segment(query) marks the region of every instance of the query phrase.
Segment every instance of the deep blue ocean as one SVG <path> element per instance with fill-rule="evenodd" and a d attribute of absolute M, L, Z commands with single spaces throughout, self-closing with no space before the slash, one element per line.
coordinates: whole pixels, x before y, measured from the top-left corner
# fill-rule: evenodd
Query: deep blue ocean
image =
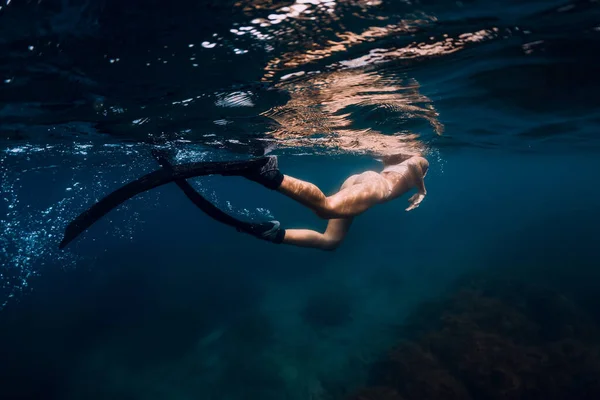
<path fill-rule="evenodd" d="M 0 399 L 255 400 L 600 399 L 600 183 L 600 5 L 597 1 L 283 0 L 144 1 L 86 0 L 0 0 Z M 383 168 L 376 152 L 396 146 L 424 154 L 431 164 L 426 180 L 428 195 L 418 209 L 406 213 L 408 196 L 374 207 L 355 219 L 345 242 L 334 252 L 271 244 L 241 233 L 202 214 L 173 183 L 143 193 L 113 210 L 63 250 L 57 248 L 68 223 L 98 200 L 128 182 L 159 168 L 150 151 L 154 148 L 168 149 L 177 162 L 237 160 L 275 154 L 284 173 L 314 183 L 327 194 L 335 193 L 349 175 Z M 195 188 L 223 210 L 246 221 L 280 220 L 283 227 L 324 230 L 326 222 L 298 203 L 243 178 L 213 175 L 189 180 Z"/>

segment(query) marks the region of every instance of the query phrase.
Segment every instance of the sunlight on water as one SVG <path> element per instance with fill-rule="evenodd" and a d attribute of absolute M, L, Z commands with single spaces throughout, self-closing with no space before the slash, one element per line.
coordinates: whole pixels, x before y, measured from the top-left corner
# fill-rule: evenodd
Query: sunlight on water
<path fill-rule="evenodd" d="M 383 70 L 379 71 L 348 70 L 323 73 L 287 83 L 282 83 L 277 86 L 286 90 L 291 96 L 291 100 L 286 104 L 268 111 L 263 114 L 276 120 L 281 128 L 269 133 L 278 139 L 280 146 L 296 147 L 300 146 L 329 148 L 333 151 L 342 151 L 348 153 L 363 153 L 378 156 L 398 154 L 414 154 L 427 152 L 426 142 L 421 139 L 431 137 L 431 131 L 436 135 L 443 134 L 443 126 L 438 119 L 438 115 L 430 99 L 419 93 L 419 84 L 413 79 L 395 76 Z M 428 128 L 421 127 L 420 121 L 429 124 Z"/>

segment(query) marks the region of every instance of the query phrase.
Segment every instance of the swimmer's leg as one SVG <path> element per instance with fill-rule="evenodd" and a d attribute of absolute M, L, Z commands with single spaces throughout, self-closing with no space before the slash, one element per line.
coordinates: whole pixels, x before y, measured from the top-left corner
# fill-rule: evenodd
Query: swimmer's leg
<path fill-rule="evenodd" d="M 334 250 L 341 244 L 349 230 L 353 219 L 351 218 L 346 218 L 344 219 L 330 219 L 325 232 L 321 233 L 315 231 L 303 229 L 287 229 L 284 234 L 283 243 L 302 247 L 314 248 L 331 251 Z"/>
<path fill-rule="evenodd" d="M 285 175 L 282 183 L 278 190 L 281 193 L 297 201 L 311 209 L 318 215 L 323 218 L 329 219 L 336 218 L 350 218 L 358 215 L 365 211 L 374 205 L 386 199 L 389 194 L 389 187 L 382 177 L 373 172 L 374 176 L 372 180 L 364 180 L 357 184 L 347 184 L 350 179 L 343 185 L 340 191 L 331 196 L 325 196 L 321 190 L 313 184 Z"/>
<path fill-rule="evenodd" d="M 360 175 L 361 179 L 360 184 L 355 184 L 356 176 L 350 177 L 344 184 L 339 192 L 331 196 L 327 197 L 316 185 L 281 173 L 278 168 L 277 157 L 269 156 L 269 161 L 265 164 L 252 169 L 247 173 L 241 175 L 279 192 L 309 208 L 323 218 L 329 219 L 338 218 L 348 218 L 356 216 L 378 203 L 386 199 L 390 193 L 389 185 L 382 176 L 374 172 L 367 173 Z"/>
<path fill-rule="evenodd" d="M 269 161 L 265 165 L 254 168 L 248 173 L 241 175 L 246 178 L 255 181 L 268 188 L 279 192 L 295 200 L 319 214 L 324 210 L 327 198 L 319 188 L 313 184 L 282 174 L 279 170 L 277 156 L 269 156 Z"/>

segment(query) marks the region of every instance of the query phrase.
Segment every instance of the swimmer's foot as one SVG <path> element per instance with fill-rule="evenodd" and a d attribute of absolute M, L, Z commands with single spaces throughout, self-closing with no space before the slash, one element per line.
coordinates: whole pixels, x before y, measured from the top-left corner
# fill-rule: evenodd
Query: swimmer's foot
<path fill-rule="evenodd" d="M 285 229 L 281 228 L 280 223 L 276 220 L 267 222 L 251 224 L 247 228 L 243 229 L 239 229 L 260 239 L 264 240 L 278 244 L 282 243 L 285 235 Z"/>
<path fill-rule="evenodd" d="M 262 166 L 254 168 L 249 171 L 242 174 L 243 177 L 256 182 L 270 189 L 275 190 L 280 186 L 284 178 L 283 174 L 279 171 L 278 164 L 278 160 L 276 156 L 268 156 L 268 162 Z"/>

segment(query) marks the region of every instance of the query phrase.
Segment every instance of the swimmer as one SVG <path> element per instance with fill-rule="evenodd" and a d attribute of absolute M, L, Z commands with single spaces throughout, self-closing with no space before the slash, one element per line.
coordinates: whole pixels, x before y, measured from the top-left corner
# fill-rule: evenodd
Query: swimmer
<path fill-rule="evenodd" d="M 387 156 L 383 158 L 384 168 L 381 172 L 368 171 L 348 178 L 337 193 L 328 197 L 315 185 L 283 174 L 279 171 L 277 158 L 272 156 L 247 161 L 204 162 L 171 165 L 165 154 L 153 152 L 161 168 L 126 184 L 103 198 L 83 212 L 67 225 L 63 239 L 58 248 L 63 248 L 110 211 L 136 195 L 174 181 L 189 199 L 201 210 L 216 220 L 258 238 L 275 243 L 281 243 L 327 250 L 334 250 L 341 244 L 347 233 L 353 218 L 375 205 L 387 202 L 398 197 L 416 187 L 417 192 L 409 199 L 410 204 L 407 211 L 417 208 L 426 194 L 424 180 L 429 164 L 425 158 L 418 156 Z M 297 201 L 312 210 L 319 216 L 329 220 L 325 233 L 304 229 L 283 229 L 278 221 L 273 221 L 257 223 L 241 221 L 217 208 L 192 188 L 185 180 L 196 177 L 216 174 L 227 176 L 241 176 L 259 183 L 268 188 L 279 192 Z"/>
<path fill-rule="evenodd" d="M 419 156 L 392 156 L 383 158 L 384 166 L 382 172 L 368 171 L 347 178 L 337 193 L 327 196 L 314 184 L 283 174 L 279 171 L 277 158 L 270 155 L 268 163 L 241 176 L 259 183 L 270 189 L 275 190 L 307 207 L 320 217 L 329 220 L 327 227 L 324 233 L 306 229 L 283 229 L 278 222 L 273 221 L 273 226 L 261 234 L 261 238 L 273 242 L 334 251 L 343 241 L 354 218 L 375 205 L 385 203 L 401 196 L 414 188 L 417 192 L 409 198 L 409 205 L 406 212 L 418 207 L 426 195 L 424 180 L 430 163 L 424 158 Z"/>

